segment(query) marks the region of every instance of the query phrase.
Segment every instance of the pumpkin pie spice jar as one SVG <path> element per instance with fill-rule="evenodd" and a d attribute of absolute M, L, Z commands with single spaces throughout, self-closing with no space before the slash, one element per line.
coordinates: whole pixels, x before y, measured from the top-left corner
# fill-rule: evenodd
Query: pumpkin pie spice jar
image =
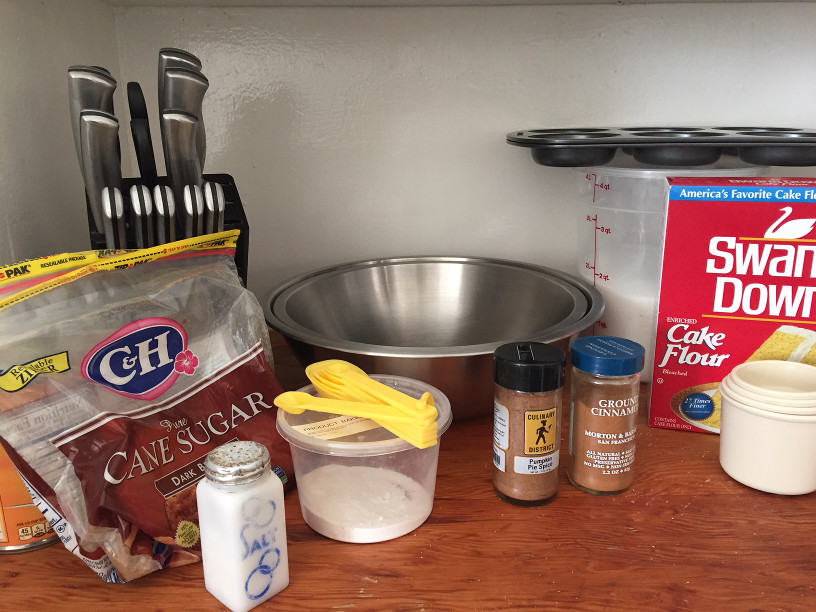
<path fill-rule="evenodd" d="M 563 351 L 547 344 L 531 342 L 519 342 L 501 345 L 494 353 L 494 442 L 493 446 L 494 466 L 493 485 L 500 499 L 520 506 L 538 506 L 555 498 L 559 483 L 558 469 L 561 432 L 561 395 L 565 377 L 566 357 Z"/>

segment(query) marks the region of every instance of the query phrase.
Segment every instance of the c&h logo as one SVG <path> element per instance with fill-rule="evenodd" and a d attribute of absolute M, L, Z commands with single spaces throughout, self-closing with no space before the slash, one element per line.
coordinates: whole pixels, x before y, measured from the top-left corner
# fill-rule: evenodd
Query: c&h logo
<path fill-rule="evenodd" d="M 148 401 L 157 398 L 173 385 L 181 373 L 192 375 L 198 364 L 198 359 L 188 349 L 188 339 L 184 328 L 172 319 L 155 317 L 138 320 L 125 326 L 94 347 L 83 359 L 81 370 L 84 377 L 124 396 Z"/>

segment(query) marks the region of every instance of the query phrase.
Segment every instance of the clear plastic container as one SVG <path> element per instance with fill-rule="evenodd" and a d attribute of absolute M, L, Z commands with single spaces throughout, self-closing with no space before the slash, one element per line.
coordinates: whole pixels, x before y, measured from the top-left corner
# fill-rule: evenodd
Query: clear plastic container
<path fill-rule="evenodd" d="M 414 379 L 389 375 L 372 375 L 371 378 L 416 398 L 429 391 L 433 396 L 438 413 L 437 423 L 439 442 L 435 445 L 421 450 L 369 419 L 336 415 L 307 410 L 297 415 L 278 410 L 277 426 L 280 433 L 290 443 L 301 509 L 305 522 L 317 532 L 335 540 L 357 543 L 379 542 L 396 538 L 411 532 L 425 522 L 432 510 L 441 437 L 451 423 L 452 415 L 448 398 L 435 387 Z M 299 390 L 317 395 L 312 385 Z"/>
<path fill-rule="evenodd" d="M 639 165 L 626 156 L 619 156 L 608 165 L 580 169 L 577 176 L 580 218 L 577 268 L 579 274 L 594 285 L 604 297 L 605 312 L 592 329 L 592 334 L 625 337 L 637 342 L 646 349 L 645 367 L 642 376 L 644 382 L 651 381 L 664 235 L 667 189 L 666 177 L 673 176 L 767 176 L 768 167 L 747 165 L 727 158 L 711 166 L 662 168 Z"/>

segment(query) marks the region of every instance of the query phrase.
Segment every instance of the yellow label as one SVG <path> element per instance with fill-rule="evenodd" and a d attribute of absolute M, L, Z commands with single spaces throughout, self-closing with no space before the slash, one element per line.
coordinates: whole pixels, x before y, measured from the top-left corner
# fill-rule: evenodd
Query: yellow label
<path fill-rule="evenodd" d="M 9 392 L 15 392 L 25 387 L 40 374 L 49 373 L 57 373 L 64 372 L 70 369 L 67 351 L 48 356 L 42 357 L 25 364 L 17 365 L 11 367 L 5 372 L 0 374 L 0 389 Z"/>
<path fill-rule="evenodd" d="M 59 255 L 32 260 L 6 268 L 0 276 L 0 311 L 33 296 L 102 270 L 125 269 L 157 260 L 205 252 L 234 251 L 241 230 L 229 230 L 139 250 L 101 250 Z M 28 281 L 20 285 L 15 284 L 21 280 Z"/>
<path fill-rule="evenodd" d="M 556 450 L 557 438 L 557 413 L 555 408 L 542 411 L 525 411 L 525 454 L 530 455 L 536 455 L 552 453 Z"/>
<path fill-rule="evenodd" d="M 195 523 L 186 520 L 182 520 L 177 527 L 175 540 L 177 544 L 185 548 L 189 548 L 197 544 L 200 538 L 200 532 L 199 528 Z"/>

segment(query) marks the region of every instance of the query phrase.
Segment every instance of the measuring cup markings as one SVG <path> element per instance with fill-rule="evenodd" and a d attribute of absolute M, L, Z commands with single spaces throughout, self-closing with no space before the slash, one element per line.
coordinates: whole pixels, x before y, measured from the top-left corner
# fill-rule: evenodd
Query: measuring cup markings
<path fill-rule="evenodd" d="M 611 184 L 608 182 L 598 182 L 597 174 L 593 173 L 587 173 L 585 178 L 593 182 L 593 195 L 592 202 L 594 203 L 596 200 L 597 189 L 601 189 L 607 191 L 611 190 Z"/>
<path fill-rule="evenodd" d="M 605 281 L 609 281 L 610 277 L 608 273 L 599 272 L 597 268 L 598 242 L 598 234 L 608 236 L 612 236 L 612 228 L 598 224 L 598 215 L 586 215 L 586 220 L 594 224 L 593 257 L 593 262 L 584 261 L 586 269 L 592 271 L 593 279 L 593 287 L 598 280 Z"/>

